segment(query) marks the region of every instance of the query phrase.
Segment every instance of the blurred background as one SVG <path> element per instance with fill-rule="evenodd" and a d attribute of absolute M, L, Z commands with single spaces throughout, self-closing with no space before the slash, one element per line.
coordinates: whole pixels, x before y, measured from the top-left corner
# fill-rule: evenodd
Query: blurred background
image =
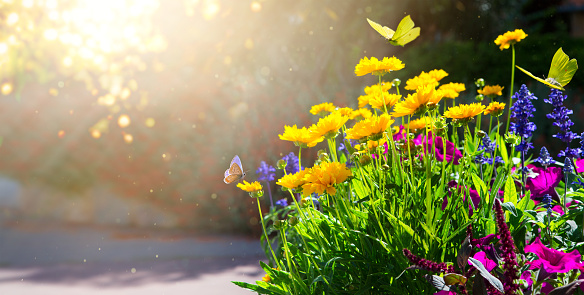
<path fill-rule="evenodd" d="M 354 67 L 362 57 L 399 57 L 407 67 L 384 78 L 405 80 L 422 72 L 441 68 L 450 74 L 443 82 L 464 82 L 467 89 L 459 99 L 462 103 L 474 101 L 476 78 L 484 78 L 487 84 L 505 86 L 503 101 L 507 102 L 510 79 L 511 50 L 502 51 L 492 42 L 498 35 L 520 27 L 530 36 L 516 45 L 516 63 L 541 77 L 547 75 L 553 53 L 561 46 L 570 57 L 584 61 L 584 1 L 488 0 L 433 1 L 255 0 L 107 0 L 1 0 L 0 5 L 0 170 L 0 215 L 5 224 L 77 224 L 152 229 L 189 229 L 200 232 L 258 235 L 258 215 L 254 199 L 221 179 L 235 153 L 239 155 L 251 181 L 262 160 L 274 167 L 279 158 L 297 149 L 291 143 L 278 140 L 286 125 L 308 126 L 318 120 L 308 112 L 311 106 L 323 102 L 356 108 L 364 87 L 378 82 L 374 76 L 354 77 Z M 367 24 L 366 17 L 394 29 L 406 14 L 421 28 L 421 36 L 404 48 L 391 46 Z M 584 77 L 580 69 L 567 88 L 568 106 L 574 109 L 576 126 L 582 126 L 582 88 Z M 534 140 L 537 151 L 555 130 L 545 115 L 550 109 L 541 99 L 536 102 L 538 127 Z M 517 71 L 515 89 L 525 82 L 539 98 L 546 98 L 549 90 Z M 276 200 L 282 193 L 272 181 L 271 188 Z M 560 150 L 562 145 L 550 140 L 548 148 Z M 305 160 L 315 156 L 318 147 L 307 151 Z M 269 207 L 266 197 L 262 205 Z"/>

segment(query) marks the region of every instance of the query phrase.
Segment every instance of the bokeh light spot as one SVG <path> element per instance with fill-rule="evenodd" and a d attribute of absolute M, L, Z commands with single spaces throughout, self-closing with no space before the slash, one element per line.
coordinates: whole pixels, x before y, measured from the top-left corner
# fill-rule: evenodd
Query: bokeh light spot
<path fill-rule="evenodd" d="M 3 95 L 8 95 L 13 92 L 13 87 L 11 83 L 3 83 L 1 87 L 1 91 Z"/>
<path fill-rule="evenodd" d="M 258 1 L 252 1 L 250 7 L 252 12 L 260 12 L 262 8 L 261 2 L 260 4 Z"/>
<path fill-rule="evenodd" d="M 118 119 L 118 125 L 122 128 L 128 127 L 130 125 L 131 121 L 129 116 L 125 114 L 122 114 Z"/>

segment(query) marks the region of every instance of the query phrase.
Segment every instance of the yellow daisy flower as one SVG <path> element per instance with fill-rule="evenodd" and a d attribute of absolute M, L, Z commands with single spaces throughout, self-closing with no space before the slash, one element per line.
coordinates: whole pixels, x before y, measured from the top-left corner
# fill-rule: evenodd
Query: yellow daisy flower
<path fill-rule="evenodd" d="M 316 125 L 313 125 L 309 128 L 312 135 L 316 137 L 334 138 L 338 134 L 338 130 L 347 122 L 349 118 L 341 115 L 340 113 L 333 113 L 323 118 L 320 118 Z"/>
<path fill-rule="evenodd" d="M 435 90 L 433 86 L 428 85 L 420 88 L 419 87 L 416 93 L 408 95 L 405 100 L 399 102 L 394 106 L 394 110 L 391 116 L 394 117 L 400 117 L 408 115 L 420 114 L 424 112 L 427 106 L 432 105 L 436 105 L 442 98 L 444 94 Z"/>
<path fill-rule="evenodd" d="M 362 108 L 369 104 L 370 95 L 361 95 L 358 99 L 358 107 L 361 108 Z"/>
<path fill-rule="evenodd" d="M 449 98 L 453 99 L 459 96 L 459 93 L 466 90 L 465 85 L 464 83 L 454 83 L 452 82 L 447 84 L 441 85 L 438 89 L 438 91 L 442 91 L 444 95 L 443 94 L 444 98 Z"/>
<path fill-rule="evenodd" d="M 400 60 L 395 57 L 389 58 L 385 57 L 380 62 L 377 58 L 373 57 L 369 59 L 365 57 L 355 66 L 355 74 L 358 76 L 362 76 L 368 74 L 378 75 L 382 75 L 391 71 L 399 70 L 404 68 L 405 66 Z"/>
<path fill-rule="evenodd" d="M 453 119 L 462 120 L 470 119 L 477 115 L 482 113 L 485 108 L 485 106 L 480 103 L 474 103 L 470 104 L 463 104 L 456 106 L 448 108 L 444 113 L 444 117 Z"/>
<path fill-rule="evenodd" d="M 371 151 L 375 149 L 380 146 L 382 146 L 388 141 L 384 138 L 383 138 L 379 140 L 368 140 L 367 143 L 367 147 L 365 150 L 364 144 L 359 144 L 355 145 L 355 149 L 359 151 L 360 152 L 366 152 Z"/>
<path fill-rule="evenodd" d="M 433 78 L 428 76 L 416 76 L 406 81 L 406 85 L 404 88 L 407 90 L 411 90 L 413 91 L 419 88 L 427 86 L 435 87 L 440 83 Z M 426 74 L 427 73 L 422 72 L 422 74 Z"/>
<path fill-rule="evenodd" d="M 407 90 L 415 90 L 421 87 L 426 86 L 431 86 L 435 87 L 440 83 L 438 82 L 449 74 L 441 69 L 436 69 L 427 73 L 423 71 L 420 75 L 406 81 L 406 85 L 404 88 Z"/>
<path fill-rule="evenodd" d="M 363 108 L 359 108 L 358 110 L 354 110 L 349 117 L 351 119 L 360 120 L 369 118 L 373 115 L 371 111 L 369 109 Z"/>
<path fill-rule="evenodd" d="M 484 111 L 484 114 L 487 115 L 491 114 L 489 115 L 496 117 L 500 116 L 502 114 L 506 104 L 504 103 L 495 102 L 491 102 L 486 108 Z"/>
<path fill-rule="evenodd" d="M 313 193 L 322 194 L 325 192 L 330 195 L 335 195 L 336 192 L 335 185 L 343 182 L 350 176 L 352 176 L 351 170 L 346 167 L 345 163 L 331 162 L 326 162 L 317 166 L 310 168 L 304 178 L 306 183 L 302 185 L 302 194 L 306 196 Z"/>
<path fill-rule="evenodd" d="M 500 50 L 507 49 L 513 44 L 520 42 L 520 41 L 528 36 L 524 31 L 520 29 L 516 29 L 516 30 L 512 32 L 510 31 L 507 32 L 502 35 L 499 35 L 494 42 L 497 46 L 498 44 L 500 48 Z"/>
<path fill-rule="evenodd" d="M 409 129 L 411 133 L 417 133 L 423 130 L 426 126 L 430 127 L 431 123 L 431 119 L 428 117 L 423 117 L 418 119 L 410 121 L 407 126 Z"/>
<path fill-rule="evenodd" d="M 314 146 L 323 140 L 322 136 L 317 136 L 311 133 L 310 130 L 305 127 L 298 129 L 296 125 L 291 126 L 293 127 L 288 126 L 284 126 L 285 130 L 283 134 L 278 135 L 281 140 L 291 141 L 297 146 L 305 148 Z"/>
<path fill-rule="evenodd" d="M 385 106 L 388 110 L 389 109 L 399 101 L 401 97 L 401 95 L 393 94 L 387 94 L 387 93 L 382 96 L 380 95 L 371 95 L 370 99 L 369 100 L 369 104 L 374 108 L 382 110 L 385 110 Z"/>
<path fill-rule="evenodd" d="M 343 116 L 349 117 L 351 120 L 351 117 L 354 111 L 352 108 L 348 107 L 343 107 L 345 108 L 339 108 L 334 111 L 336 113 L 338 113 L 342 115 Z"/>
<path fill-rule="evenodd" d="M 502 96 L 502 91 L 504 87 L 502 87 L 498 85 L 485 85 L 481 91 L 481 89 L 477 90 L 478 93 L 483 95 L 491 97 Z"/>
<path fill-rule="evenodd" d="M 250 193 L 257 192 L 262 190 L 262 188 L 261 184 L 257 181 L 250 183 L 244 180 L 243 183 L 238 183 L 237 186 L 238 188 L 242 189 L 242 190 Z"/>
<path fill-rule="evenodd" d="M 380 91 L 387 91 L 391 89 L 392 85 L 392 83 L 390 82 L 383 82 L 382 81 L 381 86 L 379 84 L 375 84 L 370 86 L 366 86 L 364 90 L 365 93 L 368 94 L 376 93 Z"/>
<path fill-rule="evenodd" d="M 262 277 L 262 281 L 267 283 L 271 282 L 271 278 L 269 274 L 266 274 L 266 275 Z"/>
<path fill-rule="evenodd" d="M 389 115 L 385 113 L 377 117 L 373 117 L 357 122 L 354 127 L 346 130 L 347 135 L 346 138 L 349 139 L 360 139 L 371 136 L 376 137 L 380 135 L 387 130 L 394 121 Z"/>
<path fill-rule="evenodd" d="M 332 103 L 328 102 L 324 103 L 322 103 L 311 107 L 310 113 L 314 115 L 318 115 L 323 116 L 323 117 L 329 113 L 332 113 L 336 108 Z"/>
<path fill-rule="evenodd" d="M 293 190 L 297 189 L 307 182 L 303 179 L 308 170 L 306 169 L 298 172 L 294 174 L 286 174 L 275 183 L 283 187 Z"/>

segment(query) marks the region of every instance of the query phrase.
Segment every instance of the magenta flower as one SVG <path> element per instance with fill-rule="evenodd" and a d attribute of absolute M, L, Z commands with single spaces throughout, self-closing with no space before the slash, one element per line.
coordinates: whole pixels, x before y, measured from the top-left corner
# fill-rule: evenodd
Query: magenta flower
<path fill-rule="evenodd" d="M 419 144 L 423 144 L 424 148 L 424 153 L 432 147 L 432 142 L 434 145 L 434 153 L 437 160 L 441 162 L 445 160 L 450 163 L 451 162 L 458 166 L 460 160 L 463 156 L 461 151 L 456 148 L 455 144 L 445 139 L 443 144 L 443 138 L 439 136 L 433 137 L 432 133 L 430 132 L 427 139 L 425 135 L 420 134 L 414 139 L 414 143 Z"/>
<path fill-rule="evenodd" d="M 576 165 L 576 171 L 577 173 L 581 173 L 584 172 L 584 158 L 580 159 L 579 159 L 575 161 Z"/>
<path fill-rule="evenodd" d="M 406 136 L 405 127 L 402 125 L 399 126 L 399 131 L 394 134 L 393 135 L 393 139 L 394 141 L 398 141 L 406 138 Z"/>
<path fill-rule="evenodd" d="M 479 206 L 481 200 L 480 196 L 477 191 L 469 187 L 469 191 L 471 199 L 475 209 Z M 458 185 L 456 181 L 452 180 L 447 184 L 449 188 L 453 187 L 458 188 L 459 192 L 464 194 L 463 195 L 463 202 L 466 198 L 466 188 L 465 188 L 460 185 Z M 449 196 L 445 196 L 443 201 L 442 210 L 445 210 L 448 204 L 448 198 L 452 196 L 452 193 L 449 193 Z M 471 206 L 471 204 L 469 204 L 469 215 L 473 215 L 473 210 Z"/>
<path fill-rule="evenodd" d="M 476 253 L 475 253 L 473 257 L 481 262 L 489 272 L 494 269 L 497 265 L 497 263 L 492 260 L 488 258 L 486 252 L 481 251 Z M 473 265 L 469 262 L 468 263 L 469 265 Z"/>
<path fill-rule="evenodd" d="M 541 199 L 544 195 L 549 194 L 555 200 L 559 201 L 559 196 L 555 190 L 555 188 L 559 183 L 562 179 L 563 175 L 562 169 L 559 167 L 549 167 L 546 169 L 538 167 L 532 165 L 528 165 L 537 176 L 533 178 L 528 177 L 526 183 L 526 189 L 531 191 L 531 199 Z"/>
<path fill-rule="evenodd" d="M 525 246 L 525 252 L 533 253 L 537 255 L 538 259 L 528 263 L 530 265 L 530 269 L 538 269 L 543 265 L 545 271 L 549 273 L 565 273 L 573 269 L 578 269 L 582 266 L 580 253 L 576 249 L 569 253 L 565 253 L 554 249 L 548 248 L 543 245 L 538 236 L 532 244 Z"/>

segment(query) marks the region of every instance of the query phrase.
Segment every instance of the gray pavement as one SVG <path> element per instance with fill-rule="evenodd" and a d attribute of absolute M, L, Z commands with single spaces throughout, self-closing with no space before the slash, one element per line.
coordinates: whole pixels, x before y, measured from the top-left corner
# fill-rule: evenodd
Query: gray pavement
<path fill-rule="evenodd" d="M 196 235 L 175 231 L 162 231 L 126 230 L 82 227 L 44 227 L 39 231 L 39 225 L 0 227 L 0 294 L 108 294 L 255 294 L 250 291 L 241 289 L 230 282 L 233 281 L 253 282 L 261 279 L 264 274 L 257 262 L 264 257 L 258 240 L 241 237 L 217 235 Z"/>

